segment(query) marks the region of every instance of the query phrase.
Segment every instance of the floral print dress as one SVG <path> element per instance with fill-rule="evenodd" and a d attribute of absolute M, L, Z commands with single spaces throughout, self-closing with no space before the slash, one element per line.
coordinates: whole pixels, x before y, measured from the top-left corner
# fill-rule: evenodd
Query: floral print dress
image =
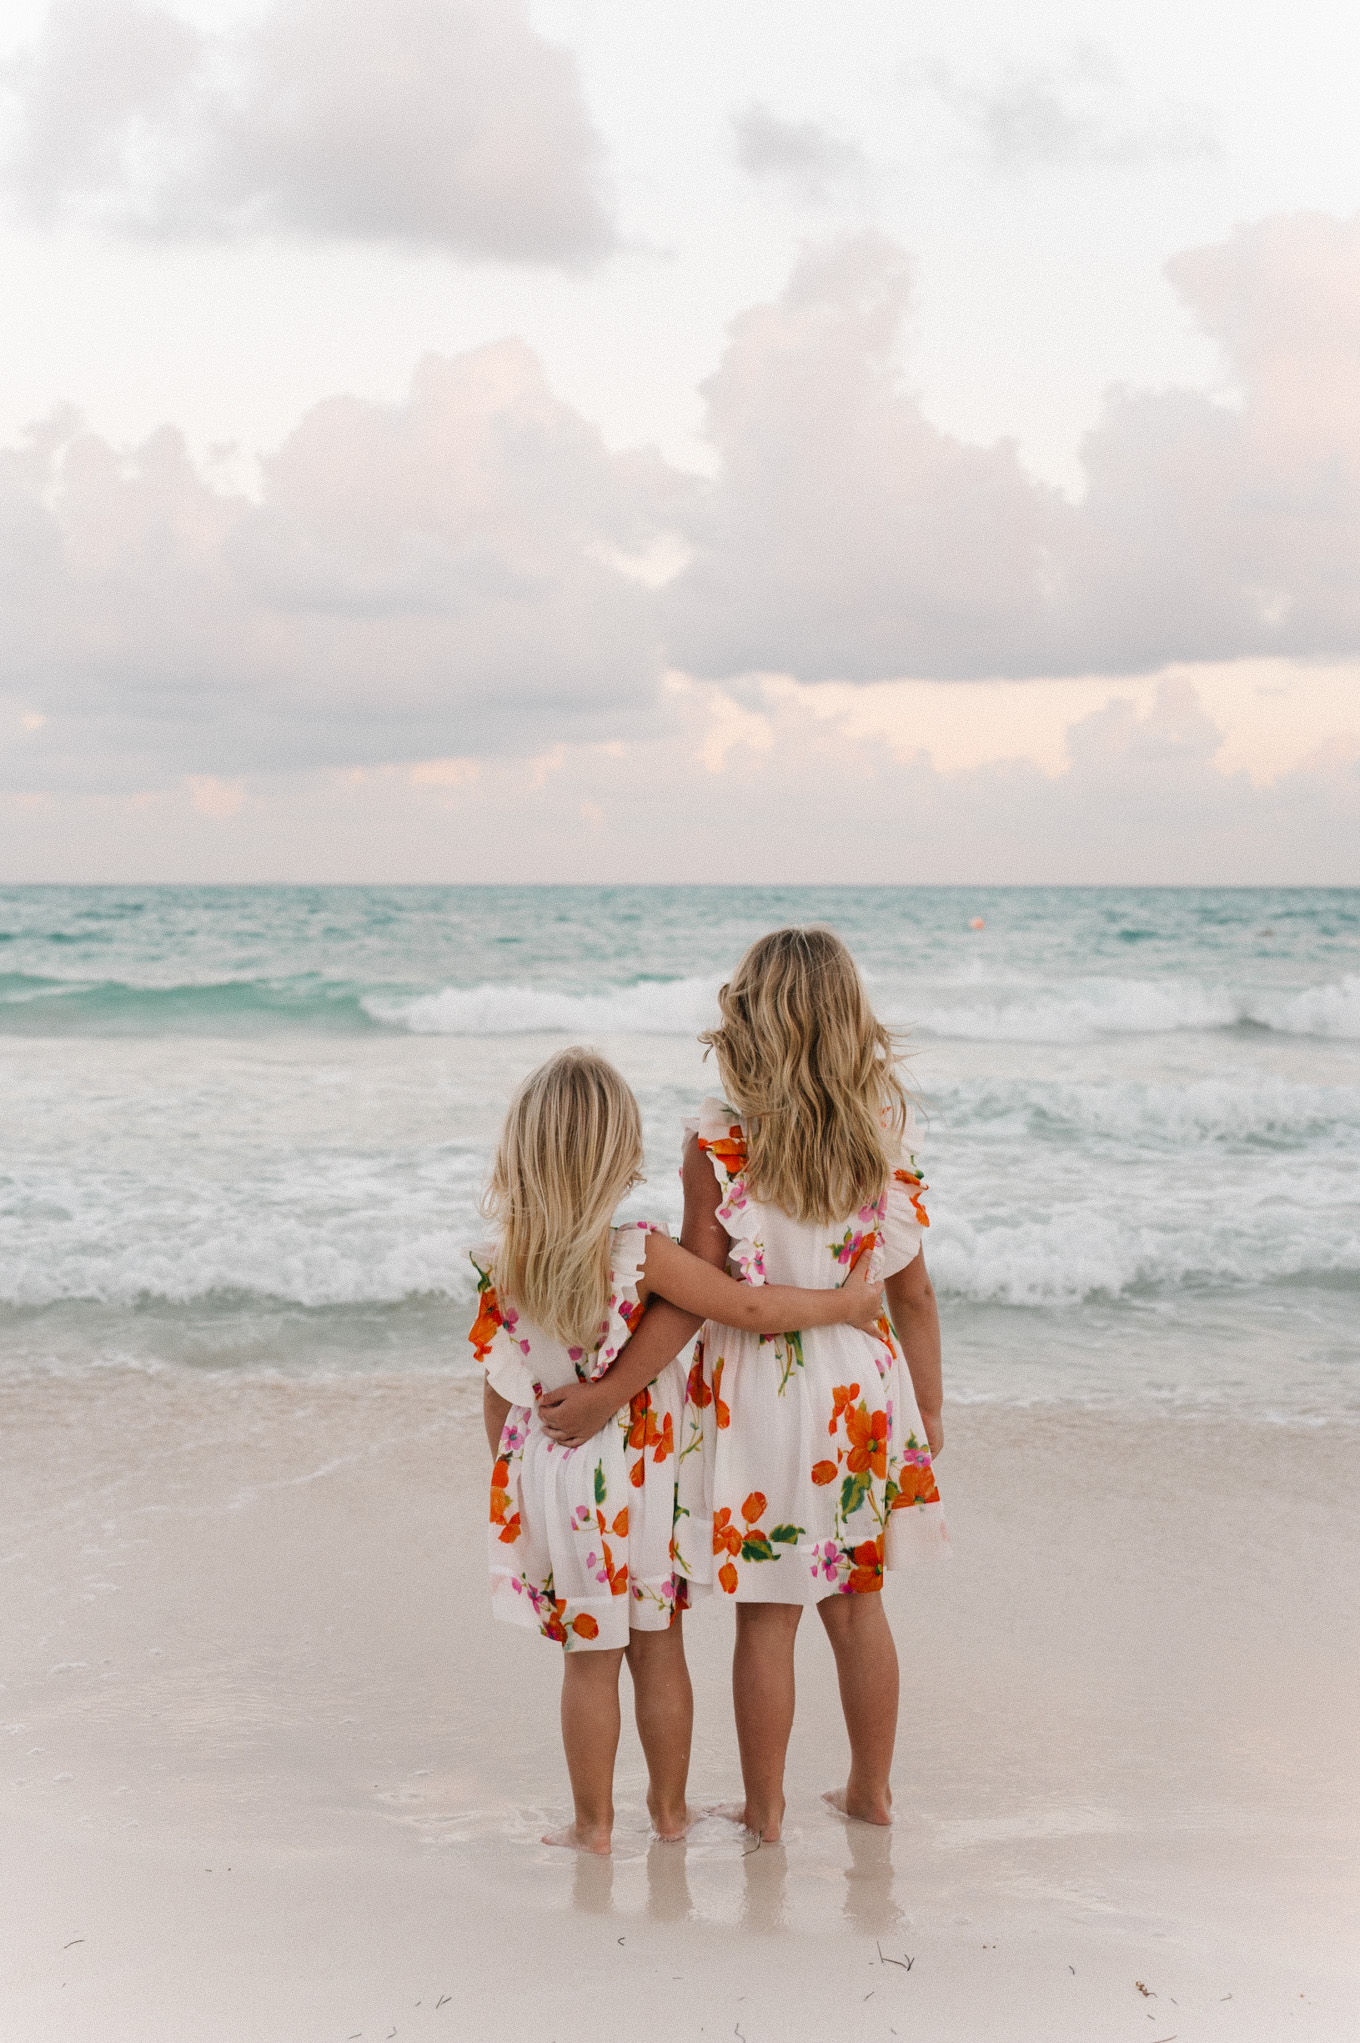
<path fill-rule="evenodd" d="M 594 1350 L 569 1349 L 522 1318 L 497 1296 L 493 1250 L 473 1251 L 480 1310 L 468 1336 L 493 1388 L 511 1402 L 492 1475 L 488 1535 L 493 1612 L 501 1620 L 537 1630 L 569 1650 L 627 1647 L 629 1629 L 666 1630 L 689 1599 L 689 1582 L 677 1570 L 675 1538 L 677 1442 L 684 1407 L 685 1367 L 678 1359 L 580 1449 L 562 1448 L 544 1434 L 533 1403 L 538 1391 L 601 1377 L 622 1350 L 644 1309 L 637 1298 L 651 1223 L 630 1223 L 614 1230 L 609 1306 Z"/>
<path fill-rule="evenodd" d="M 734 1600 L 809 1604 L 832 1594 L 877 1591 L 887 1570 L 948 1552 L 941 1502 L 907 1368 L 885 1318 L 873 1334 L 836 1324 L 770 1338 L 706 1322 L 689 1372 L 679 1460 L 679 1508 L 694 1525 L 712 1526 L 711 1556 L 694 1541 L 681 1563 L 691 1578 Z M 839 1284 L 866 1253 L 872 1278 L 887 1278 L 914 1259 L 929 1221 L 921 1197 L 926 1189 L 913 1159 L 893 1173 L 883 1197 L 836 1225 L 799 1221 L 750 1197 L 745 1185 L 746 1143 L 742 1122 L 721 1102 L 709 1098 L 688 1130 L 709 1157 L 723 1193 L 716 1215 L 731 1239 L 728 1272 L 741 1281 L 827 1288 Z"/>

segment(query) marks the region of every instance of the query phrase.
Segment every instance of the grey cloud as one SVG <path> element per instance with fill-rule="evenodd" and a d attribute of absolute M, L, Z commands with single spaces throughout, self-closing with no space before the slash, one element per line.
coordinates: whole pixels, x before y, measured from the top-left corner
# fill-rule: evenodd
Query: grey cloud
<path fill-rule="evenodd" d="M 1051 165 L 1125 165 L 1161 161 L 1173 162 L 1216 153 L 1218 147 L 1211 123 L 1202 111 L 1166 105 L 1140 110 L 1132 102 L 1126 83 L 1113 55 L 1098 45 L 1080 44 L 1059 65 L 1009 65 L 999 79 L 983 86 L 938 68 L 929 75 L 934 90 L 973 135 L 985 155 L 997 168 L 1008 171 Z"/>
<path fill-rule="evenodd" d="M 299 234 L 404 242 L 470 256 L 579 266 L 609 249 L 614 233 L 600 190 L 601 149 L 585 109 L 574 59 L 535 33 L 521 0 L 282 0 L 257 23 L 217 37 L 201 33 L 164 8 L 120 0 L 57 0 L 38 42 L 8 68 L 11 140 L 3 175 L 13 198 L 39 221 L 74 219 L 120 231 L 182 237 Z"/>
<path fill-rule="evenodd" d="M 0 691 L 47 723 L 10 749 L 3 768 L 13 786 L 47 786 L 52 780 L 159 784 L 167 774 L 533 749 L 567 737 L 612 735 L 622 714 L 645 727 L 661 665 L 650 591 L 608 564 L 608 555 L 644 553 L 657 537 L 656 506 L 671 502 L 678 483 L 645 458 L 612 455 L 594 430 L 553 398 L 530 351 L 509 341 L 452 361 L 428 358 L 401 406 L 335 398 L 312 411 L 269 464 L 260 503 L 210 488 L 168 428 L 128 458 L 65 422 L 0 465 L 0 597 L 6 612 Z"/>
<path fill-rule="evenodd" d="M 755 178 L 779 181 L 804 198 L 814 201 L 825 197 L 830 187 L 864 165 L 863 153 L 814 121 L 784 119 L 756 101 L 732 117 L 737 162 Z"/>
<path fill-rule="evenodd" d="M 402 405 L 335 397 L 315 407 L 267 465 L 259 502 L 212 486 L 168 428 L 129 457 L 62 417 L 0 459 L 0 773 L 15 787 L 205 772 L 536 750 L 570 739 L 650 730 L 666 664 L 715 680 L 784 672 L 804 681 L 1148 673 L 1175 662 L 1360 656 L 1360 223 L 1301 216 L 1268 221 L 1174 262 L 1172 279 L 1223 350 L 1241 395 L 1233 404 L 1192 392 L 1114 393 L 1084 450 L 1088 488 L 1075 504 L 1029 475 L 1012 445 L 970 446 L 929 423 L 897 364 L 911 277 L 900 249 L 868 236 L 807 253 L 780 299 L 743 312 L 705 397 L 717 461 L 712 478 L 683 474 L 652 453 L 613 453 L 589 423 L 552 395 L 535 355 L 514 341 L 422 365 Z"/>
<path fill-rule="evenodd" d="M 1173 661 L 1261 655 L 1348 656 L 1360 650 L 1360 225 L 1301 215 L 1242 230 L 1227 245 L 1178 257 L 1171 278 L 1223 351 L 1243 394 L 1235 405 L 1192 392 L 1114 393 L 1083 451 L 1088 489 L 1075 505 L 1027 474 L 1011 444 L 972 447 L 933 427 L 904 383 L 894 351 L 909 293 L 904 258 L 889 242 L 865 238 L 806 260 L 779 301 L 742 314 L 707 394 L 719 472 L 697 501 L 691 564 L 663 595 L 676 660 L 705 676 L 774 669 L 808 680 L 1147 672 Z"/>

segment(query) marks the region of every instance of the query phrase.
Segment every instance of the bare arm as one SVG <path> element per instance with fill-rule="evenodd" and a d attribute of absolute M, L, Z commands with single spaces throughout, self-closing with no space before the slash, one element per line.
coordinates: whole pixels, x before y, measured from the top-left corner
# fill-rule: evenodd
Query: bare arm
<path fill-rule="evenodd" d="M 649 1289 L 679 1306 L 730 1327 L 766 1335 L 830 1324 L 854 1324 L 868 1330 L 882 1311 L 882 1286 L 867 1283 L 863 1263 L 840 1286 L 826 1289 L 807 1289 L 785 1285 L 753 1285 L 739 1282 L 661 1234 L 653 1232 L 647 1243 L 646 1276 Z"/>
<path fill-rule="evenodd" d="M 536 1407 L 545 1432 L 563 1445 L 579 1445 L 591 1437 L 617 1410 L 649 1385 L 701 1326 L 702 1318 L 662 1299 L 653 1300 L 618 1359 L 599 1383 L 571 1385 L 545 1394 Z M 682 1176 L 685 1192 L 685 1209 L 680 1242 L 684 1248 L 719 1271 L 725 1271 L 729 1237 L 715 1215 L 722 1198 L 712 1166 L 693 1137 L 686 1146 Z"/>
<path fill-rule="evenodd" d="M 484 1378 L 483 1393 L 483 1415 L 488 1443 L 494 1459 L 498 1454 L 500 1440 L 507 1417 L 512 1408 L 511 1403 L 494 1390 L 488 1378 Z"/>
<path fill-rule="evenodd" d="M 902 1346 L 931 1453 L 938 1456 L 943 1446 L 941 1342 L 937 1304 L 922 1250 L 906 1266 L 888 1279 L 885 1288 L 891 1317 Z"/>

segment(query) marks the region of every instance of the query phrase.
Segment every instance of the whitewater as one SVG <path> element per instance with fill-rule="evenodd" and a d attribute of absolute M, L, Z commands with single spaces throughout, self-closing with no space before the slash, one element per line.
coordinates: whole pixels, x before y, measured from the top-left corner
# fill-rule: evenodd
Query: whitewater
<path fill-rule="evenodd" d="M 400 1367 L 461 1370 L 479 1194 L 499 1114 L 522 1072 L 564 1041 L 596 1042 L 625 1070 L 643 1105 L 649 1180 L 632 1207 L 677 1222 L 680 1125 L 715 1079 L 694 1038 L 716 1015 L 716 989 L 752 936 L 783 921 L 829 921 L 856 950 L 878 1009 L 907 1043 L 932 1214 L 928 1258 L 943 1302 L 955 1395 L 974 1401 L 1229 1404 L 1276 1420 L 1360 1418 L 1360 890 L 539 888 L 111 888 L 0 889 L 0 1368 L 45 1371 L 121 1368 L 286 1373 Z"/>

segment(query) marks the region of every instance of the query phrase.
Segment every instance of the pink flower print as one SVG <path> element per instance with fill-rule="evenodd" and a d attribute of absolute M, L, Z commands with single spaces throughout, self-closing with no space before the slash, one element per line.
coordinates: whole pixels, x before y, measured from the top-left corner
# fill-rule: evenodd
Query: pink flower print
<path fill-rule="evenodd" d="M 749 1244 L 734 1243 L 733 1256 L 743 1281 L 749 1284 L 757 1285 L 766 1283 L 766 1272 L 763 1241 L 757 1240 Z"/>

